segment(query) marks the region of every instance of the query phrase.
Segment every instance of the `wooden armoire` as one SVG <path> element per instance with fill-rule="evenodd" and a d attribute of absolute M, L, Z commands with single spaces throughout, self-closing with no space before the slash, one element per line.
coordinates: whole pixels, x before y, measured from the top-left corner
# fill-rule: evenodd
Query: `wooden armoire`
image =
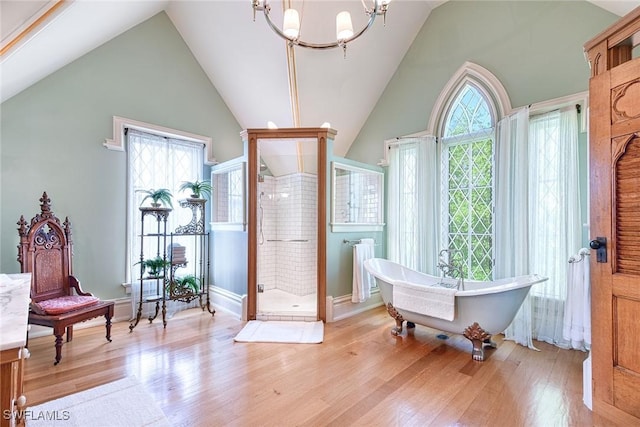
<path fill-rule="evenodd" d="M 640 43 L 640 6 L 584 45 L 591 69 L 589 88 L 590 224 L 591 239 L 592 359 L 593 411 L 621 425 L 640 425 L 640 333 L 635 329 L 640 327 L 640 58 L 633 58 L 633 48 Z"/>

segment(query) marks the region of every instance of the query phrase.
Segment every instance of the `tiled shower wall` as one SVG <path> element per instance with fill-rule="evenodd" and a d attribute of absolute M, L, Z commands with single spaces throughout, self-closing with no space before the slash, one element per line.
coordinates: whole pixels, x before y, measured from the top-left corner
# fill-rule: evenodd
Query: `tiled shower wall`
<path fill-rule="evenodd" d="M 316 278 L 317 264 L 317 176 L 300 173 L 278 177 L 264 176 L 264 182 L 259 184 L 259 194 L 264 193 L 261 198 L 262 213 L 258 211 L 258 219 L 262 218 L 262 228 L 258 227 L 258 283 L 264 285 L 265 289 L 279 289 L 300 296 L 316 292 L 317 282 Z"/>

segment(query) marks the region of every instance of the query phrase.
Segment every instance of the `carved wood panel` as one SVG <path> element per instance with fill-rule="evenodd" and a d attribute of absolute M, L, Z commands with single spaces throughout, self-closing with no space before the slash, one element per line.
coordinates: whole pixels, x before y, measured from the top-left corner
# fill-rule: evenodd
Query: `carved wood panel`
<path fill-rule="evenodd" d="M 636 133 L 630 136 L 616 139 L 613 144 L 614 176 L 613 206 L 615 242 L 614 271 L 620 273 L 640 275 L 640 265 L 638 261 L 640 257 L 640 212 L 640 139 Z"/>
<path fill-rule="evenodd" d="M 640 407 L 637 393 L 640 388 L 640 359 L 638 355 L 640 351 L 640 335 L 629 332 L 637 329 L 637 317 L 640 312 L 640 301 L 617 296 L 614 300 L 615 320 L 615 330 L 621 332 L 615 334 L 614 349 L 614 399 L 618 407 L 635 416 L 640 418 Z"/>
<path fill-rule="evenodd" d="M 637 101 L 640 97 L 640 77 L 617 87 L 611 89 L 612 110 L 612 124 L 617 123 L 631 119 L 640 117 L 640 105 Z"/>
<path fill-rule="evenodd" d="M 640 354 L 640 335 L 633 333 L 616 334 L 614 365 L 636 372 L 640 372 L 640 359 L 637 354 Z M 637 328 L 637 313 L 640 312 L 640 302 L 630 299 L 619 297 L 614 300 L 616 314 L 616 329 L 622 331 L 629 331 Z"/>
<path fill-rule="evenodd" d="M 34 298 L 40 297 L 45 293 L 48 299 L 50 292 L 55 291 L 62 293 L 63 290 L 60 282 L 63 272 L 62 262 L 63 262 L 62 254 L 60 250 L 50 250 L 46 251 L 36 252 L 34 259 L 34 267 L 33 271 L 34 283 L 36 288 Z"/>

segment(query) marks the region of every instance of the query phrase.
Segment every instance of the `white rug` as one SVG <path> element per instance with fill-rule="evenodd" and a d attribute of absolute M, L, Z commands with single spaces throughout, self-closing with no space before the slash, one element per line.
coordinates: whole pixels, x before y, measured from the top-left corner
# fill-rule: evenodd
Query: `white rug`
<path fill-rule="evenodd" d="M 69 427 L 118 427 L 122 426 L 133 427 L 149 426 L 158 427 L 169 427 L 170 423 L 152 397 L 134 377 L 129 377 L 57 399 L 32 407 L 28 407 L 25 416 L 27 427 L 48 427 L 52 426 Z"/>
<path fill-rule="evenodd" d="M 266 321 L 252 320 L 247 323 L 234 339 L 237 342 L 262 342 L 285 343 L 319 343 L 323 342 L 324 325 L 322 321 L 311 322 L 297 321 Z"/>

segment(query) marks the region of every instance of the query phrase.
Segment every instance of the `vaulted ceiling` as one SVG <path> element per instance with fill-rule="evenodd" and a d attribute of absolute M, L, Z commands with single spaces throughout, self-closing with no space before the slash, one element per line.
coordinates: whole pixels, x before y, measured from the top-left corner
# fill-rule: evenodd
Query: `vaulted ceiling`
<path fill-rule="evenodd" d="M 125 31 L 164 10 L 240 124 L 244 128 L 265 127 L 268 120 L 281 127 L 295 126 L 290 92 L 285 42 L 274 34 L 259 11 L 254 22 L 250 0 L 141 0 L 117 0 L 103 1 L 81 0 L 0 0 L 1 55 L 0 60 L 0 102 L 4 102 L 36 82 Z M 345 57 L 341 49 L 319 50 L 295 48 L 300 126 L 317 127 L 326 122 L 339 131 L 334 145 L 335 155 L 345 155 L 403 57 L 432 10 L 445 1 L 393 0 L 390 4 L 385 26 L 379 16 L 366 34 L 349 45 Z M 356 30 L 366 23 L 361 0 L 290 0 L 295 8 L 303 10 L 301 30 L 304 40 L 322 42 L 335 39 L 335 15 L 342 10 L 350 10 Z M 640 1 L 603 1 L 591 2 L 621 16 L 640 5 Z M 272 14 L 276 23 L 282 23 L 282 0 L 271 0 Z M 373 0 L 362 0 L 370 5 Z"/>

